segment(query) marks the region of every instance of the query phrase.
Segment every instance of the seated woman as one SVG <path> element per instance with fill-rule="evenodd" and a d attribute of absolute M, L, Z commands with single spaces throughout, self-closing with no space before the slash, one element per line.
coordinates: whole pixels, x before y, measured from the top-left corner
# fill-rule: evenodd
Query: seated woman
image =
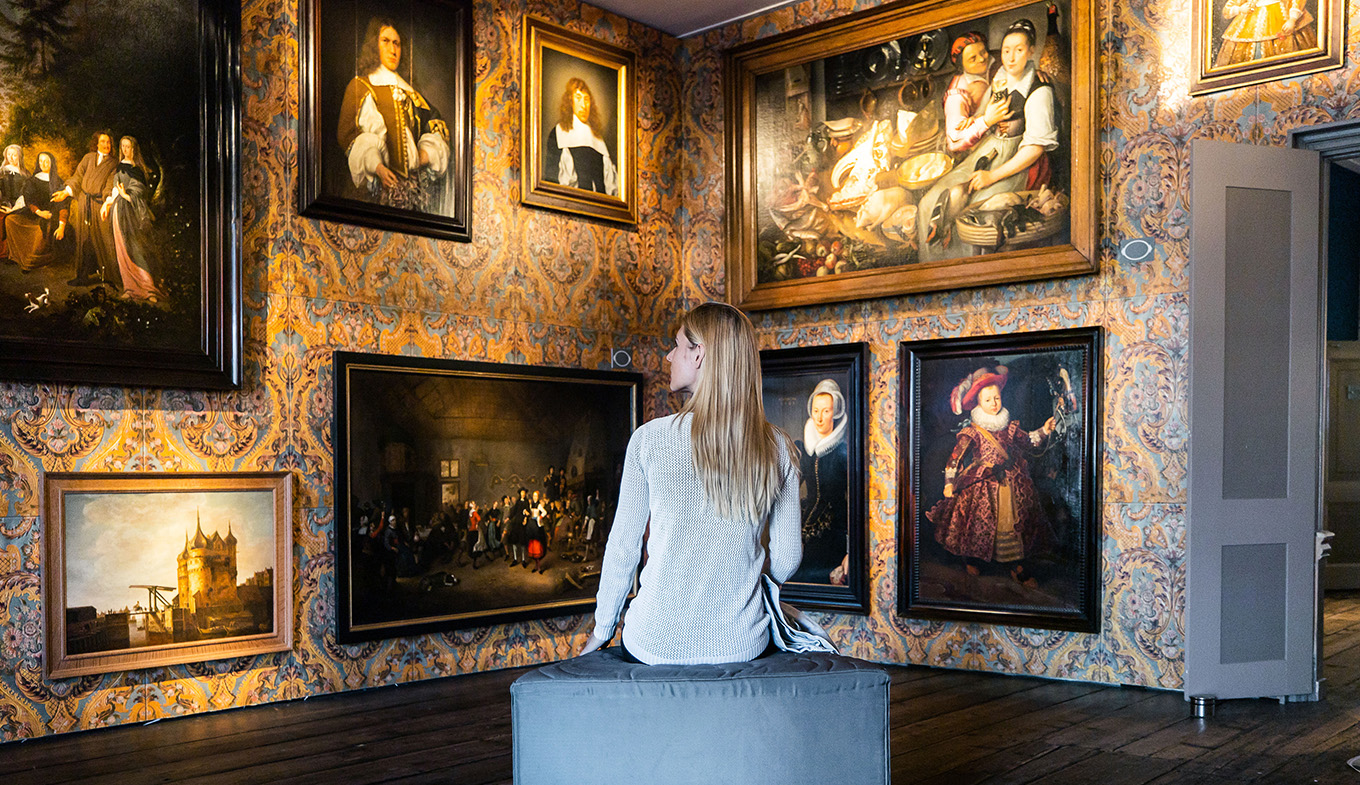
<path fill-rule="evenodd" d="M 782 584 L 797 570 L 801 555 L 798 464 L 789 438 L 764 419 L 759 357 L 748 317 L 729 305 L 711 302 L 698 306 L 683 318 L 670 354 L 671 391 L 691 394 L 679 414 L 651 420 L 633 434 L 626 453 L 618 505 L 606 547 L 593 632 L 580 653 L 593 651 L 611 642 L 640 558 L 645 531 L 647 557 L 622 635 L 625 659 L 651 664 L 737 663 L 759 657 L 771 644 L 760 582 L 768 559 L 770 576 Z"/>
<path fill-rule="evenodd" d="M 23 192 L 24 207 L 4 217 L 5 233 L 9 255 L 25 272 L 50 264 L 59 259 L 65 250 L 64 240 L 66 233 L 68 209 L 64 201 L 54 203 L 51 196 L 65 189 L 65 183 L 56 170 L 55 159 L 51 153 L 41 152 L 37 159 L 37 172 L 27 180 Z"/>
<path fill-rule="evenodd" d="M 998 193 L 1037 189 L 1050 181 L 1052 170 L 1047 156 L 1059 146 L 1056 89 L 1050 76 L 1036 69 L 1032 59 L 1037 34 L 1033 22 L 1022 18 L 1011 24 L 1004 35 L 1001 56 L 1002 68 L 992 83 L 982 119 L 990 130 L 953 169 L 933 184 L 919 202 L 917 231 L 921 262 L 961 257 L 969 253 L 951 232 L 953 221 L 970 205 L 979 203 Z"/>

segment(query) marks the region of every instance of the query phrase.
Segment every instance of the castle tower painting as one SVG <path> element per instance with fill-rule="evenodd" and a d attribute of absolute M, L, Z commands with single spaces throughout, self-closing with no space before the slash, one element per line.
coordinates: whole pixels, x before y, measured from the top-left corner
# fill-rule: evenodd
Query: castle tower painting
<path fill-rule="evenodd" d="M 274 504 L 271 492 L 71 494 L 67 498 L 67 646 L 70 653 L 122 650 L 271 633 L 274 629 Z"/>
<path fill-rule="evenodd" d="M 236 587 L 236 551 L 237 541 L 228 524 L 228 535 L 223 539 L 215 530 L 210 538 L 205 538 L 199 519 L 194 537 L 191 541 L 186 532 L 184 549 L 177 558 L 178 594 L 177 607 L 185 608 L 193 613 L 239 611 L 241 606 Z"/>

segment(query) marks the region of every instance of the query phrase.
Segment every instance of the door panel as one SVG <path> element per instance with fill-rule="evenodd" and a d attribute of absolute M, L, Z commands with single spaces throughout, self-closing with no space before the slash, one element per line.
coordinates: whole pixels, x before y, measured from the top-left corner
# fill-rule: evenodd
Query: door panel
<path fill-rule="evenodd" d="M 1321 348 L 1319 317 L 1319 155 L 1312 151 L 1197 141 L 1192 146 L 1190 458 L 1185 692 L 1222 698 L 1312 695 L 1316 689 L 1314 655 L 1317 584 L 1316 548 Z"/>

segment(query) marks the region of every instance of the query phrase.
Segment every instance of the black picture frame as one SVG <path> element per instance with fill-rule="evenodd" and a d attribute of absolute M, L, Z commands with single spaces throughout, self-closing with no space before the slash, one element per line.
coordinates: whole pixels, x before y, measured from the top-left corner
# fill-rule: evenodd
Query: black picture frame
<path fill-rule="evenodd" d="M 471 0 L 302 0 L 300 25 L 299 182 L 301 215 L 384 230 L 464 242 L 471 241 L 473 125 L 473 25 Z M 409 199 L 380 201 L 375 194 L 382 190 L 373 178 L 371 192 L 354 184 L 340 139 L 340 118 L 350 84 L 359 79 L 357 59 L 370 19 L 389 18 L 401 29 L 402 45 L 397 73 L 417 95 L 415 115 L 423 130 L 446 137 L 447 161 L 444 171 L 415 189 L 430 203 L 408 206 Z"/>
<path fill-rule="evenodd" d="M 869 612 L 866 448 L 867 444 L 867 390 L 865 383 L 868 354 L 866 342 L 760 351 L 763 385 L 763 399 L 767 418 L 796 441 L 803 483 L 800 491 L 804 541 L 803 564 L 781 590 L 781 597 L 802 607 L 860 614 Z M 831 406 L 830 432 L 817 436 L 812 409 L 817 396 Z M 835 445 L 828 450 L 808 446 L 814 437 Z M 837 535 L 837 518 L 844 519 L 845 534 Z M 828 501 L 820 498 L 825 488 L 834 498 Z M 843 418 L 835 418 L 835 409 L 843 407 Z M 824 379 L 835 383 L 834 391 L 825 385 Z M 834 401 L 838 393 L 844 404 Z"/>
<path fill-rule="evenodd" d="M 904 616 L 1097 633 L 1100 628 L 1101 543 L 1097 465 L 1101 430 L 1102 334 L 1098 326 L 999 336 L 903 342 L 898 349 L 902 377 L 899 449 L 903 465 L 899 473 L 903 514 L 899 556 L 898 614 Z M 1000 402 L 1011 424 L 998 430 L 973 424 L 972 400 L 985 402 L 997 376 L 1002 376 Z M 1054 417 L 1054 430 L 1034 443 L 1025 434 L 1042 433 L 1048 417 Z M 1001 514 L 998 500 L 1008 494 L 1011 502 Z M 954 483 L 952 499 L 943 496 L 948 482 Z"/>
<path fill-rule="evenodd" d="M 31 167 L 41 151 L 55 155 L 58 172 L 71 186 L 80 160 L 95 154 L 97 133 L 107 133 L 116 166 L 123 136 L 136 138 L 151 217 L 137 233 L 154 283 L 150 292 L 130 290 L 123 280 L 112 235 L 102 245 L 81 239 L 80 194 L 52 207 L 54 216 L 64 207 L 71 224 L 51 247 L 61 249 L 57 257 L 32 269 L 6 263 L 0 275 L 0 379 L 158 387 L 235 389 L 242 381 L 241 211 L 240 202 L 240 5 L 222 0 L 207 0 L 154 9 L 134 0 L 119 7 L 72 7 L 65 20 L 88 44 L 78 68 L 39 67 L 10 82 L 17 97 L 27 85 L 48 104 L 22 124 L 13 124 L 6 141 L 21 145 Z M 107 29 L 108 13 L 124 20 L 142 18 L 156 34 L 154 44 Z M 26 111 L 19 97 L 6 106 L 6 113 Z"/>
<path fill-rule="evenodd" d="M 588 612 L 593 610 L 599 572 L 629 438 L 641 421 L 641 374 L 631 372 L 557 368 L 336 352 L 334 358 L 337 640 L 355 642 Z M 484 512 L 493 496 L 514 495 L 520 487 L 549 494 L 548 466 L 561 467 L 563 494 L 599 492 L 605 508 L 593 531 L 583 516 L 554 519 L 545 556 L 526 567 L 511 566 L 509 549 L 486 551 L 494 557 L 474 570 L 466 537 L 457 557 L 447 558 L 451 530 L 436 518 L 442 492 L 441 461 L 459 460 L 461 499 L 477 501 Z"/>

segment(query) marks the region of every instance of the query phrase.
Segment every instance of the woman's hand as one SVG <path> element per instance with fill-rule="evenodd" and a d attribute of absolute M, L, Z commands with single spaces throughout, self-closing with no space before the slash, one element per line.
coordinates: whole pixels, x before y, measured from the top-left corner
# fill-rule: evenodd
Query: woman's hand
<path fill-rule="evenodd" d="M 54 232 L 54 237 L 58 240 L 63 240 L 66 226 L 65 222 L 60 222 Z"/>
<path fill-rule="evenodd" d="M 954 492 L 955 488 L 953 483 L 947 483 L 944 487 L 943 493 L 945 498 L 951 498 L 954 496 Z"/>
<path fill-rule="evenodd" d="M 997 125 L 1003 121 L 1010 119 L 1011 113 L 1009 100 L 1006 93 L 995 93 L 984 109 L 983 118 L 989 128 Z"/>
<path fill-rule="evenodd" d="M 609 640 L 601 640 L 592 633 L 583 647 L 577 652 L 577 656 L 582 656 L 590 653 L 602 648 L 608 644 Z"/>
<path fill-rule="evenodd" d="M 983 170 L 974 173 L 970 179 L 969 184 L 969 188 L 970 192 L 975 192 L 985 188 L 996 182 L 996 178 L 990 170 Z"/>
<path fill-rule="evenodd" d="M 35 209 L 35 213 L 43 220 L 50 220 L 53 214 L 50 210 Z"/>

